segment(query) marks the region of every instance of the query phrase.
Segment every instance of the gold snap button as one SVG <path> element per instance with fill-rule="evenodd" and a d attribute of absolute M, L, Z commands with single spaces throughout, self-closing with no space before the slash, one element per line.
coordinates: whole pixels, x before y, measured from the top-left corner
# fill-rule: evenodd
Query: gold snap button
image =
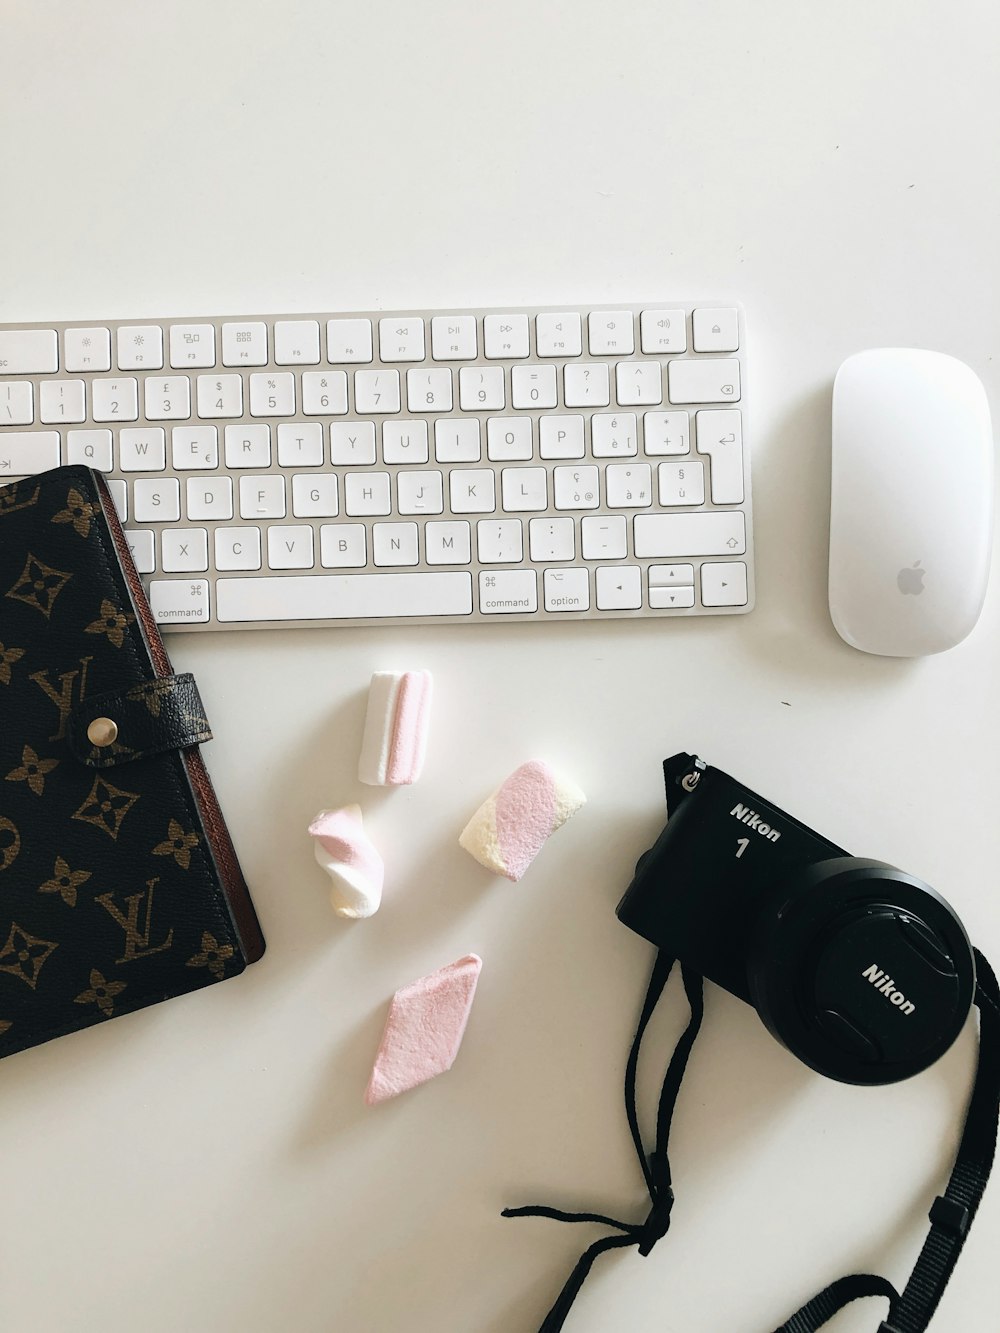
<path fill-rule="evenodd" d="M 114 743 L 118 735 L 118 726 L 112 719 L 105 717 L 100 717 L 93 720 L 88 726 L 87 733 L 88 738 L 93 745 L 100 748 L 104 748 Z"/>

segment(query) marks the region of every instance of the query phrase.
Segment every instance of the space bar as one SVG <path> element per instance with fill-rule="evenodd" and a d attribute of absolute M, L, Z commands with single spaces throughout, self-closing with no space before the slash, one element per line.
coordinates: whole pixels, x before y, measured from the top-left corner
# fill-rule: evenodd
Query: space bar
<path fill-rule="evenodd" d="M 451 572 L 255 577 L 217 579 L 216 588 L 216 615 L 219 622 L 362 619 L 465 615 L 472 612 L 472 581 L 470 572 Z"/>

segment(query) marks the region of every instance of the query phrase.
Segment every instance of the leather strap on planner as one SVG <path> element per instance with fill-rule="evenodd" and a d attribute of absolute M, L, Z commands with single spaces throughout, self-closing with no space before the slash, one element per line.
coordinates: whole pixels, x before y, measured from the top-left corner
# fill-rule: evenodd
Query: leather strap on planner
<path fill-rule="evenodd" d="M 71 751 L 79 761 L 95 769 L 114 767 L 163 752 L 191 747 L 211 739 L 212 734 L 194 677 L 189 672 L 150 680 L 85 698 L 71 713 L 67 733 Z"/>

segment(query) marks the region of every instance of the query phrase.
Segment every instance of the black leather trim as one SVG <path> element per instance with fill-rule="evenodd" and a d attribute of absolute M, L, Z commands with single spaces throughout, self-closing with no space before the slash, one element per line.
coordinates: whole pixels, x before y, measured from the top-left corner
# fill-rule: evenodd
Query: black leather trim
<path fill-rule="evenodd" d="M 195 679 L 189 672 L 151 680 L 86 698 L 70 714 L 67 737 L 71 753 L 82 763 L 95 770 L 115 767 L 152 755 L 190 747 L 211 739 L 212 735 Z M 87 734 L 90 723 L 105 716 L 117 724 L 118 736 L 112 744 L 102 747 L 92 744 Z"/>

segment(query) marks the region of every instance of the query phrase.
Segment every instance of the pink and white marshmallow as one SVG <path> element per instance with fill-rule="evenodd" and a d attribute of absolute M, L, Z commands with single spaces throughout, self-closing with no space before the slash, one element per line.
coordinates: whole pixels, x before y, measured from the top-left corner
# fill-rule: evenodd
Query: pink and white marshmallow
<path fill-rule="evenodd" d="M 384 881 L 384 862 L 364 830 L 361 809 L 355 804 L 341 809 L 321 811 L 309 825 L 308 832 L 313 837 L 316 860 L 331 878 L 331 903 L 337 914 L 352 919 L 362 919 L 372 916 L 380 906 Z"/>
<path fill-rule="evenodd" d="M 586 796 L 575 784 L 557 773 L 543 761 L 533 760 L 519 766 L 480 807 L 469 821 L 459 838 L 460 845 L 485 867 L 513 881 L 521 878 L 550 835 L 586 803 Z"/>
<path fill-rule="evenodd" d="M 373 1105 L 396 1096 L 450 1069 L 456 1057 L 464 1035 L 482 966 L 482 960 L 474 953 L 402 987 L 393 997 L 365 1097 L 366 1104 Z"/>
<path fill-rule="evenodd" d="M 417 781 L 422 771 L 426 752 L 432 694 L 432 675 L 427 671 L 377 672 L 372 677 L 358 771 L 359 780 L 369 785 L 408 785 Z"/>

